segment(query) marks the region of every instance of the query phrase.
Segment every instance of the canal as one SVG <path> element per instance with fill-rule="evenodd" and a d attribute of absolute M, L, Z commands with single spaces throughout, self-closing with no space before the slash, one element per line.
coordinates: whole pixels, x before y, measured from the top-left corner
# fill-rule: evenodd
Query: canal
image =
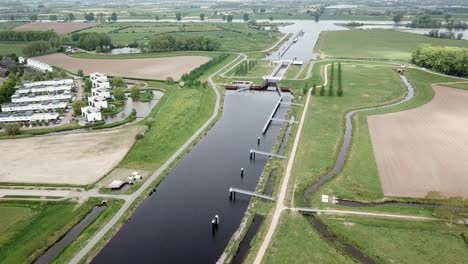
<path fill-rule="evenodd" d="M 244 92 L 226 91 L 223 113 L 220 119 L 207 134 L 179 163 L 159 186 L 154 194 L 150 196 L 141 204 L 132 217 L 96 257 L 92 263 L 126 263 L 130 261 L 137 263 L 215 263 L 224 250 L 232 235 L 238 228 L 251 197 L 237 195 L 236 201 L 230 201 L 228 195 L 229 186 L 249 190 L 254 190 L 268 158 L 257 155 L 255 162 L 249 160 L 249 150 L 253 148 L 268 151 L 272 149 L 281 128 L 282 123 L 272 123 L 266 134 L 262 135 L 262 129 L 274 106 L 278 99 L 278 94 L 272 91 L 256 92 L 249 91 Z M 211 220 L 217 213 L 220 217 L 220 225 L 218 231 L 213 236 L 211 226 Z M 282 118 L 286 116 L 289 106 L 282 104 L 275 117 Z M 292 96 L 284 93 L 284 101 L 291 101 Z M 257 146 L 257 136 L 261 136 L 261 145 Z M 240 168 L 244 168 L 244 175 L 241 179 Z"/>

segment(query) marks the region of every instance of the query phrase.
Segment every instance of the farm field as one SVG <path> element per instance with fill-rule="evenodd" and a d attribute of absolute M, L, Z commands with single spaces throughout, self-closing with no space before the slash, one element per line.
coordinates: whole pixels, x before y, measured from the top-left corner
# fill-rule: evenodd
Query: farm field
<path fill-rule="evenodd" d="M 468 112 L 466 108 L 466 103 L 468 99 L 468 91 L 440 86 L 434 86 L 435 96 L 433 100 L 418 108 L 401 112 L 369 116 L 368 121 L 375 156 L 378 167 L 384 195 L 400 197 L 424 197 L 429 191 L 438 191 L 449 196 L 461 196 L 468 197 L 468 179 L 466 173 L 468 166 L 465 161 L 468 151 L 464 146 L 468 146 L 468 139 L 464 136 L 468 134 Z"/>
<path fill-rule="evenodd" d="M 379 263 L 464 263 L 463 259 L 468 259 L 468 252 L 466 243 L 461 235 L 466 232 L 466 227 L 459 225 L 454 225 L 450 226 L 443 222 L 420 222 L 366 218 L 348 217 L 344 218 L 336 216 L 322 216 L 321 218 L 325 220 L 330 229 L 341 237 L 355 245 Z"/>
<path fill-rule="evenodd" d="M 0 42 L 0 55 L 16 54 L 18 56 L 22 56 L 23 54 L 23 49 L 25 45 L 24 43 L 16 43 Z"/>
<path fill-rule="evenodd" d="M 411 53 L 416 49 L 418 45 L 425 44 L 444 46 L 451 46 L 468 47 L 468 40 L 453 40 L 433 38 L 421 35 L 387 30 L 349 30 L 347 31 L 331 31 L 322 33 L 318 45 L 318 51 L 326 56 L 332 57 L 351 58 L 375 58 L 397 60 L 407 61 L 411 58 Z M 346 41 L 341 40 L 346 39 Z"/>
<path fill-rule="evenodd" d="M 4 163 L 0 168 L 0 182 L 31 183 L 66 184 L 84 185 L 93 183 L 103 176 L 121 161 L 135 141 L 135 135 L 143 128 L 135 126 L 111 131 L 37 137 L 31 138 L 0 140 L 0 149 L 16 149 L 4 158 Z"/>
<path fill-rule="evenodd" d="M 87 28 L 93 27 L 97 25 L 97 23 L 72 22 L 31 22 L 17 27 L 13 29 L 16 31 L 45 31 L 52 30 L 59 34 L 65 34 L 80 30 Z"/>
<path fill-rule="evenodd" d="M 442 82 L 454 82 L 460 79 L 432 74 L 428 72 L 413 69 L 408 71 L 406 75 L 417 91 L 416 96 L 410 101 L 404 104 L 391 108 L 359 113 L 354 119 L 354 131 L 353 138 L 348 157 L 342 172 L 322 188 L 322 193 L 333 195 L 343 198 L 362 200 L 375 200 L 382 199 L 384 196 L 380 182 L 379 171 L 375 160 L 372 142 L 368 125 L 367 117 L 373 115 L 402 111 L 415 108 L 430 102 L 434 96 L 434 91 L 431 84 Z M 346 76 L 346 71 L 343 75 Z"/>
<path fill-rule="evenodd" d="M 71 202 L 51 202 L 49 203 L 12 201 L 10 202 L 0 202 L 0 223 L 4 224 L 6 218 L 3 216 L 8 216 L 9 226 L 6 230 L 3 226 L 0 230 L 0 259 L 2 259 L 2 263 L 30 263 L 38 257 L 68 230 L 77 223 L 89 212 L 96 202 L 95 200 L 91 200 L 81 205 Z M 12 224 L 11 220 L 16 220 Z"/>
<path fill-rule="evenodd" d="M 83 70 L 85 74 L 89 74 L 93 72 L 100 72 L 112 76 L 119 76 L 132 78 L 149 79 L 164 80 L 168 77 L 171 77 L 175 80 L 179 80 L 183 74 L 187 73 L 200 65 L 209 61 L 210 57 L 200 56 L 182 56 L 158 58 L 134 59 L 125 59 L 121 60 L 113 59 L 86 59 L 71 57 L 61 53 L 54 54 L 36 57 L 36 59 L 60 68 L 76 73 L 79 69 Z"/>
<path fill-rule="evenodd" d="M 0 22 L 0 30 L 10 30 L 20 26 L 26 23 L 27 22 L 17 22 L 12 21 L 8 22 Z"/>

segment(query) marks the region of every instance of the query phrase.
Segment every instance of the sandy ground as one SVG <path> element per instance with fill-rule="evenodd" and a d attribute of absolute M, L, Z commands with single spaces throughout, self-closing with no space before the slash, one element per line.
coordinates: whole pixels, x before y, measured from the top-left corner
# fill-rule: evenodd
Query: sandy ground
<path fill-rule="evenodd" d="M 93 27 L 97 25 L 97 23 L 72 22 L 32 22 L 20 26 L 15 28 L 14 31 L 43 31 L 52 30 L 59 34 L 65 34 L 70 33 L 75 31 Z"/>
<path fill-rule="evenodd" d="M 0 170 L 0 182 L 69 184 L 82 185 L 94 183 L 107 173 L 123 159 L 135 140 L 135 135 L 143 128 L 139 127 L 130 127 L 122 129 L 102 132 L 85 133 L 62 135 L 35 137 L 19 139 L 0 140 L 0 149 L 8 151 L 8 155 L 2 155 Z"/>
<path fill-rule="evenodd" d="M 86 75 L 93 72 L 100 72 L 112 76 L 118 76 L 134 78 L 164 80 L 168 77 L 171 77 L 175 80 L 179 80 L 183 74 L 187 73 L 200 65 L 209 61 L 210 57 L 198 56 L 183 56 L 156 58 L 130 59 L 84 59 L 71 57 L 61 53 L 54 54 L 37 57 L 35 59 L 39 60 L 75 73 L 81 68 Z"/>
<path fill-rule="evenodd" d="M 383 190 L 385 196 L 412 197 L 423 197 L 430 191 L 439 191 L 449 196 L 461 196 L 468 197 L 468 91 L 438 86 L 434 86 L 435 96 L 431 102 L 418 108 L 406 111 L 381 115 L 369 116 L 368 122 L 376 160 Z"/>

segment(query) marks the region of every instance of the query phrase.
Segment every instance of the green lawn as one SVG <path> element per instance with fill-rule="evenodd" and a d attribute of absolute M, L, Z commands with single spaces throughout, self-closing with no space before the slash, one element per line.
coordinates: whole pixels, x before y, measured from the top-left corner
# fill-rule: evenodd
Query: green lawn
<path fill-rule="evenodd" d="M 68 231 L 71 227 L 79 222 L 91 209 L 96 203 L 96 201 L 89 201 L 80 206 L 75 203 L 69 202 L 52 202 L 48 203 L 32 202 L 0 202 L 0 216 L 2 216 L 2 223 L 6 223 L 4 216 L 8 216 L 8 221 L 14 221 L 10 218 L 12 213 L 15 221 L 6 229 L 2 228 L 0 235 L 0 258 L 2 263 L 27 263 L 31 262 L 38 257 L 49 247 Z"/>
<path fill-rule="evenodd" d="M 15 28 L 24 24 L 26 23 L 24 22 L 18 22 L 12 21 L 10 22 L 0 22 L 0 30 L 11 30 Z"/>
<path fill-rule="evenodd" d="M 443 222 L 420 222 L 363 218 L 323 216 L 324 220 L 334 233 L 338 233 L 349 242 L 355 245 L 379 263 L 465 263 L 468 258 L 468 245 L 463 239 L 461 235 L 463 233 L 468 234 L 468 228 L 460 225 L 449 226 Z"/>
<path fill-rule="evenodd" d="M 465 83 L 453 83 L 441 84 L 441 85 L 455 88 L 468 89 L 468 82 L 463 82 Z"/>
<path fill-rule="evenodd" d="M 332 96 L 316 96 L 312 99 L 303 129 L 302 135 L 298 149 L 292 173 L 293 179 L 290 181 L 299 185 L 295 193 L 295 201 L 301 203 L 303 200 L 303 190 L 327 171 L 327 169 L 332 167 L 339 149 L 344 129 L 344 114 L 349 110 L 368 106 L 381 105 L 402 98 L 406 90 L 395 72 L 389 67 L 376 67 L 372 65 L 368 66 L 356 64 L 342 64 L 343 74 L 343 83 L 344 97 Z M 376 183 L 380 186 L 378 181 Z"/>
<path fill-rule="evenodd" d="M 136 168 L 148 170 L 154 170 L 158 168 L 212 115 L 216 98 L 212 88 L 190 88 L 186 87 L 182 88 L 174 85 L 172 86 L 163 87 L 166 91 L 164 96 L 153 110 L 150 116 L 155 119 L 154 123 L 150 130 L 146 133 L 144 138 L 136 143 L 129 152 L 121 164 L 124 167 Z M 202 80 L 227 63 L 233 60 L 236 56 L 232 55 L 227 58 L 221 63 L 206 71 Z M 161 88 L 161 83 L 148 81 L 149 87 Z"/>
<path fill-rule="evenodd" d="M 286 73 L 285 77 L 289 79 L 291 79 L 295 78 L 297 74 L 298 74 L 302 67 L 303 66 L 299 66 L 291 65 Z"/>
<path fill-rule="evenodd" d="M 18 56 L 22 56 L 23 54 L 23 47 L 26 45 L 23 43 L 16 43 L 0 42 L 0 56 L 2 55 L 6 55 L 14 53 L 15 54 Z"/>
<path fill-rule="evenodd" d="M 328 263 L 332 264 L 339 263 L 355 263 L 353 260 L 343 255 L 330 244 L 321 238 L 319 234 L 314 229 L 308 220 L 302 215 L 285 211 L 281 217 L 279 225 L 264 258 L 264 263 L 270 264 L 277 263 Z"/>
<path fill-rule="evenodd" d="M 455 46 L 468 47 L 468 40 L 452 40 L 432 38 L 422 35 L 379 29 L 381 30 L 362 30 L 332 31 L 322 32 L 318 45 L 318 50 L 327 56 L 335 57 L 358 58 L 376 58 L 408 61 L 412 53 L 419 44 L 429 44 L 443 46 Z"/>
<path fill-rule="evenodd" d="M 18 207 L 8 206 L 2 205 L 0 202 L 0 212 L 2 212 L 2 214 L 0 214 L 0 243 L 1 243 L 3 236 L 2 234 L 8 230 L 8 229 L 16 224 L 33 216 L 33 212 L 31 209 L 23 207 Z"/>

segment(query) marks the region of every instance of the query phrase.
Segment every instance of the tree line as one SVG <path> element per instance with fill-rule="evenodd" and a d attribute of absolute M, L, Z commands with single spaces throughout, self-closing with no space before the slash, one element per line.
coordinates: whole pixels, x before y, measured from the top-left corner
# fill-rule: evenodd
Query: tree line
<path fill-rule="evenodd" d="M 341 97 L 345 94 L 344 93 L 342 85 L 342 71 L 341 62 L 338 62 L 337 73 L 337 74 L 336 78 L 335 77 L 335 64 L 333 61 L 331 65 L 330 78 L 328 88 L 328 94 L 327 92 L 324 85 L 321 86 L 319 91 L 319 95 L 324 97 L 327 93 L 328 96 L 334 96 L 335 94 L 334 85 L 335 79 L 337 78 L 338 86 L 336 94 L 337 96 Z M 312 95 L 316 95 L 317 91 L 317 87 L 315 83 L 314 82 L 313 87 L 311 93 Z M 305 94 L 305 89 L 303 90 L 304 94 Z"/>
<path fill-rule="evenodd" d="M 71 36 L 71 40 L 77 43 L 77 46 L 83 49 L 90 50 L 95 50 L 97 49 L 102 51 L 108 49 L 113 46 L 112 45 L 112 40 L 107 34 L 103 33 L 89 32 L 91 33 L 73 33 Z"/>
<path fill-rule="evenodd" d="M 456 36 L 454 32 L 450 31 L 448 32 L 440 31 L 436 29 L 432 30 L 428 33 L 424 35 L 435 38 L 450 39 L 454 39 L 461 40 L 463 37 L 463 33 L 458 33 Z"/>
<path fill-rule="evenodd" d="M 458 21 L 450 20 L 450 17 L 446 17 L 445 22 L 441 20 L 435 19 L 428 15 L 424 15 L 426 16 L 420 16 L 410 22 L 407 26 L 413 28 L 445 28 L 450 29 L 461 30 L 468 29 L 468 23 L 460 21 Z"/>
<path fill-rule="evenodd" d="M 206 70 L 215 65 L 219 63 L 228 57 L 230 55 L 224 53 L 212 59 L 206 63 L 199 66 L 188 73 L 184 74 L 181 79 L 187 86 L 198 86 L 202 83 L 198 80 L 203 74 Z"/>
<path fill-rule="evenodd" d="M 212 51 L 220 49 L 221 43 L 214 39 L 209 38 L 202 36 L 181 36 L 163 35 L 153 37 L 143 49 L 148 52 L 176 51 Z"/>
<path fill-rule="evenodd" d="M 29 57 L 37 56 L 46 54 L 50 52 L 59 46 L 59 42 L 55 42 L 39 40 L 39 41 L 28 42 L 22 50 L 25 55 Z"/>
<path fill-rule="evenodd" d="M 44 41 L 48 41 L 55 38 L 58 38 L 58 35 L 53 31 L 28 31 L 20 32 L 8 30 L 9 31 L 0 31 L 0 41 L 17 41 L 26 42 L 43 40 Z"/>
<path fill-rule="evenodd" d="M 245 76 L 251 69 L 257 65 L 257 60 L 247 60 L 238 65 L 235 69 L 234 75 L 239 76 Z"/>
<path fill-rule="evenodd" d="M 415 50 L 412 54 L 412 63 L 422 67 L 433 69 L 437 71 L 445 74 L 457 76 L 462 77 L 468 77 L 468 67 L 465 65 L 468 65 L 468 48 L 454 47 L 446 47 L 426 45 L 422 45 Z"/>

